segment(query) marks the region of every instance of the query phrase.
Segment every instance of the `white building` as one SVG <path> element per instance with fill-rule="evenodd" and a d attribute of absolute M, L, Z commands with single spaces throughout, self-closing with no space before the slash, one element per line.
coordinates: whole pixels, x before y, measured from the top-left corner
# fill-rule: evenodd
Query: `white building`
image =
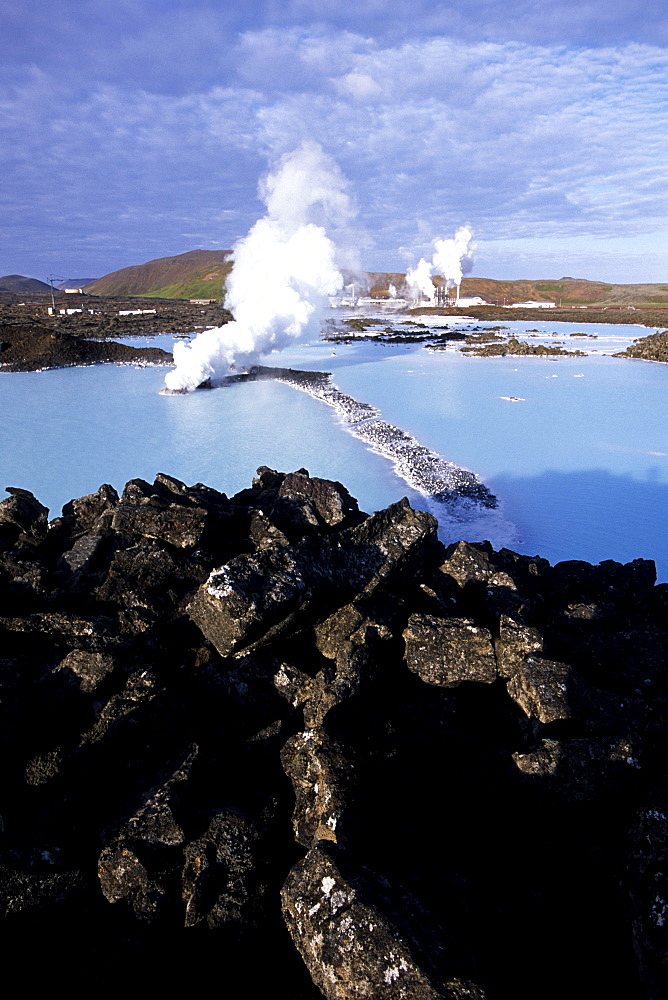
<path fill-rule="evenodd" d="M 556 302 L 540 301 L 528 301 L 524 302 L 513 303 L 508 306 L 510 308 L 556 308 Z"/>

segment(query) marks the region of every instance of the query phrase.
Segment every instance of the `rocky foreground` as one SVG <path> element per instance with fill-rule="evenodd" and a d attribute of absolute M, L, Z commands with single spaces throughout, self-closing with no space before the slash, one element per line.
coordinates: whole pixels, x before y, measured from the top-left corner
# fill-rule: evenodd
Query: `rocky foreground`
<path fill-rule="evenodd" d="M 222 997 L 430 998 L 665 997 L 667 988 L 668 901 L 667 644 L 668 585 L 656 586 L 653 563 L 557 564 L 463 542 L 445 549 L 437 540 L 434 519 L 402 502 L 366 517 L 341 484 L 261 468 L 251 488 L 231 498 L 199 484 L 190 488 L 167 476 L 129 482 L 120 498 L 110 486 L 68 504 L 55 521 L 29 492 L 14 488 L 0 506 L 2 817 L 0 868 L 5 973 L 19 973 L 23 990 L 40 979 L 96 987 L 110 981 L 126 991 L 211 988 Z"/>
<path fill-rule="evenodd" d="M 636 340 L 623 352 L 616 354 L 617 357 L 627 357 L 653 361 L 668 362 L 668 330 L 663 330 Z"/>
<path fill-rule="evenodd" d="M 159 348 L 136 348 L 113 341 L 93 340 L 37 323 L 22 324 L 0 324 L 0 372 L 21 372 L 104 363 L 108 362 L 140 364 L 172 364 L 172 354 Z"/>

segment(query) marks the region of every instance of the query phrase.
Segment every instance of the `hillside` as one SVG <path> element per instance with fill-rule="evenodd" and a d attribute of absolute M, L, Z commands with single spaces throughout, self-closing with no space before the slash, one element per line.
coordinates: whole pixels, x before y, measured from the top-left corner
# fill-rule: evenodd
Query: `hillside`
<path fill-rule="evenodd" d="M 60 290 L 71 289 L 76 288 L 76 289 L 85 287 L 86 285 L 91 284 L 98 279 L 89 277 L 87 278 L 68 278 L 56 283 L 54 287 Z"/>
<path fill-rule="evenodd" d="M 668 306 L 668 284 L 616 284 L 572 278 L 501 281 L 477 277 L 467 277 L 462 281 L 461 296 L 480 296 L 489 301 L 500 305 L 525 301 L 550 301 L 560 305 L 631 306 Z"/>
<path fill-rule="evenodd" d="M 217 251 L 195 250 L 180 255 L 155 259 L 143 264 L 130 266 L 108 274 L 86 286 L 87 293 L 105 296 L 137 296 L 190 299 L 195 298 L 221 299 L 224 293 L 225 278 L 231 269 L 230 251 Z"/>
<path fill-rule="evenodd" d="M 501 306 L 527 301 L 552 302 L 565 308 L 586 306 L 603 309 L 612 308 L 668 308 L 668 283 L 619 284 L 568 277 L 512 280 L 499 280 L 481 277 L 465 277 L 461 286 L 461 297 L 480 296 L 490 304 Z M 186 299 L 197 298 L 220 299 L 224 297 L 225 281 L 232 268 L 231 251 L 210 251 L 198 249 L 174 256 L 159 258 L 112 272 L 86 285 L 86 293 L 104 296 L 141 296 L 155 298 Z M 396 272 L 357 272 L 343 271 L 345 286 L 355 283 L 364 293 L 381 298 L 388 297 L 390 284 L 394 286 L 400 295 L 405 291 L 405 274 Z M 16 275 L 0 278 L 0 291 L 27 294 L 48 291 L 49 285 Z M 436 285 L 443 279 L 435 278 Z"/>
<path fill-rule="evenodd" d="M 462 298 L 479 296 L 491 304 L 502 306 L 527 301 L 550 302 L 567 307 L 575 306 L 612 307 L 668 307 L 668 284 L 616 284 L 575 278 L 502 280 L 480 277 L 465 277 L 462 282 L 460 292 Z M 359 276 L 344 270 L 343 275 L 346 286 L 353 282 L 366 286 L 365 291 L 373 297 L 387 298 L 389 286 L 393 285 L 401 296 L 406 293 L 405 274 L 393 272 L 368 272 Z M 441 284 L 443 279 L 435 277 L 435 285 Z"/>
<path fill-rule="evenodd" d="M 13 274 L 0 277 L 0 294 L 24 294 L 29 295 L 38 294 L 51 291 L 49 285 L 37 279 L 26 277 L 21 275 Z"/>

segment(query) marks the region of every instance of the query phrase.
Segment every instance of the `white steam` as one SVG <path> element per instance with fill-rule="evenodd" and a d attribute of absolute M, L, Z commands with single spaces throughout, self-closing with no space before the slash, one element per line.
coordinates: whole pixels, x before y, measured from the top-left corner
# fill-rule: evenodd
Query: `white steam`
<path fill-rule="evenodd" d="M 475 245 L 473 241 L 473 233 L 470 227 L 462 226 L 457 230 L 453 239 L 436 240 L 434 244 L 435 250 L 433 261 L 434 272 L 444 277 L 448 288 L 459 286 L 464 275 L 471 272 L 473 266 Z"/>
<path fill-rule="evenodd" d="M 346 181 L 336 164 L 314 143 L 306 143 L 281 159 L 276 170 L 261 182 L 259 191 L 268 211 L 234 247 L 234 266 L 227 283 L 226 306 L 234 315 L 234 322 L 200 333 L 190 344 L 176 343 L 174 349 L 175 368 L 164 379 L 168 390 L 187 392 L 196 388 L 208 379 L 250 367 L 263 355 L 279 350 L 302 337 L 319 333 L 322 313 L 330 297 L 344 286 L 335 262 L 335 247 L 325 232 L 324 224 L 343 225 L 353 216 Z"/>
<path fill-rule="evenodd" d="M 406 282 L 415 299 L 424 296 L 433 303 L 435 296 L 435 288 L 431 275 L 439 275 L 445 279 L 446 288 L 459 287 L 464 275 L 470 272 L 473 266 L 475 245 L 473 241 L 473 233 L 469 225 L 458 228 L 453 239 L 438 239 L 434 241 L 434 255 L 430 264 L 423 257 L 416 267 L 409 270 L 406 276 Z"/>
<path fill-rule="evenodd" d="M 416 267 L 409 270 L 406 276 L 406 282 L 411 292 L 411 297 L 420 301 L 424 296 L 432 303 L 435 295 L 435 287 L 431 277 L 432 273 L 432 266 L 422 257 Z"/>

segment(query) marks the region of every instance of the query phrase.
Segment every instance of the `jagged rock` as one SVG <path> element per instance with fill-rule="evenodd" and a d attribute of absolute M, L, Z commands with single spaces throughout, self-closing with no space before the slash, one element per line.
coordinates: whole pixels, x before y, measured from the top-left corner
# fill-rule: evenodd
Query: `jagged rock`
<path fill-rule="evenodd" d="M 409 668 L 427 683 L 447 687 L 454 687 L 465 681 L 492 683 L 497 677 L 497 665 L 491 635 L 488 630 L 476 625 L 469 619 L 442 619 L 423 614 L 415 614 L 410 617 L 408 625 L 403 634 L 406 645 L 406 662 Z"/>
<path fill-rule="evenodd" d="M 346 602 L 346 598 L 354 593 L 371 591 L 393 573 L 397 573 L 424 554 L 435 533 L 436 522 L 429 514 L 413 511 L 404 500 L 374 515 L 357 527 L 322 537 L 309 538 L 290 547 L 274 546 L 249 556 L 239 556 L 214 572 L 199 590 L 189 608 L 191 618 L 224 657 L 260 638 L 273 637 L 293 625 L 297 615 L 308 616 Z"/>
<path fill-rule="evenodd" d="M 353 632 L 361 626 L 364 620 L 364 613 L 353 603 L 338 609 L 323 622 L 315 626 L 315 644 L 321 654 L 330 659 L 335 659 L 341 643 L 349 639 Z"/>
<path fill-rule="evenodd" d="M 102 535 L 93 533 L 88 533 L 78 537 L 71 548 L 64 552 L 61 558 L 61 566 L 66 567 L 72 575 L 90 572 L 94 565 L 94 561 L 99 554 L 104 544 L 104 539 Z"/>
<path fill-rule="evenodd" d="M 45 784 L 60 774 L 65 756 L 64 750 L 58 747 L 37 755 L 27 764 L 25 771 L 25 778 L 28 785 L 37 786 Z"/>
<path fill-rule="evenodd" d="M 273 470 L 266 466 L 261 466 L 256 469 L 257 475 L 253 479 L 252 483 L 253 489 L 257 489 L 258 487 L 262 490 L 278 490 L 285 478 L 286 474 Z M 302 468 L 295 474 L 308 475 L 308 471 Z"/>
<path fill-rule="evenodd" d="M 383 658 L 383 644 L 391 639 L 391 634 L 385 626 L 371 621 L 365 621 L 350 637 L 339 644 L 334 665 L 325 667 L 319 671 L 314 678 L 304 705 L 304 723 L 310 728 L 320 726 L 330 710 L 348 700 L 373 679 L 378 669 L 378 664 Z"/>
<path fill-rule="evenodd" d="M 23 549 L 20 555 L 16 551 L 0 552 L 0 576 L 4 581 L 7 598 L 11 600 L 12 594 L 15 601 L 20 601 L 22 596 L 32 599 L 46 596 L 50 588 L 49 574 L 47 570 L 34 556 Z"/>
<path fill-rule="evenodd" d="M 30 491 L 13 487 L 4 488 L 12 496 L 0 502 L 0 544 L 2 548 L 9 547 L 23 535 L 30 540 L 37 540 L 46 534 L 48 509 L 39 502 Z"/>
<path fill-rule="evenodd" d="M 291 870 L 282 891 L 283 912 L 288 929 L 314 980 L 328 1000 L 391 1000 L 409 997 L 413 1000 L 481 999 L 484 993 L 473 984 L 454 980 L 436 984 L 417 962 L 408 943 L 387 917 L 366 897 L 361 882 L 344 877 L 332 856 L 320 847 L 313 847 L 304 859 Z"/>
<path fill-rule="evenodd" d="M 153 495 L 143 496 L 138 504 L 134 490 L 129 490 L 127 486 L 119 502 L 115 507 L 111 521 L 111 528 L 115 531 L 134 537 L 142 537 L 156 539 L 174 546 L 178 549 L 193 549 L 198 545 L 207 526 L 208 511 L 203 507 L 187 506 L 182 503 L 171 503 Z"/>
<path fill-rule="evenodd" d="M 287 497 L 277 497 L 271 507 L 271 520 L 275 527 L 292 542 L 317 533 L 322 526 L 314 504 L 310 499 L 299 499 Z"/>
<path fill-rule="evenodd" d="M 102 708 L 94 725 L 81 736 L 81 746 L 97 742 L 103 738 L 111 727 L 119 720 L 138 709 L 154 698 L 159 687 L 155 672 L 147 668 L 134 671 L 128 678 L 122 691 L 112 696 Z"/>
<path fill-rule="evenodd" d="M 265 514 L 260 511 L 254 511 L 251 516 L 250 525 L 249 536 L 254 546 L 258 550 L 267 548 L 275 544 L 284 545 L 289 544 L 289 539 Z"/>
<path fill-rule="evenodd" d="M 578 666 L 599 687 L 626 695 L 649 693 L 653 695 L 664 694 L 668 691 L 668 629 L 649 626 L 637 629 L 626 629 L 588 636 L 574 646 L 574 659 Z"/>
<path fill-rule="evenodd" d="M 494 643 L 499 675 L 504 678 L 511 678 L 520 670 L 527 656 L 542 652 L 543 648 L 543 638 L 537 629 L 527 626 L 505 615 L 500 618 L 499 629 L 499 634 Z"/>
<path fill-rule="evenodd" d="M 317 515 L 325 525 L 332 527 L 342 524 L 359 515 L 358 504 L 341 483 L 321 479 L 298 473 L 291 473 L 285 477 L 278 490 L 278 497 L 304 502 L 310 502 Z"/>
<path fill-rule="evenodd" d="M 665 993 L 664 790 L 645 801 L 646 789 L 663 780 L 668 743 L 668 585 L 653 586 L 652 563 L 560 564 L 467 542 L 441 547 L 431 518 L 401 502 L 368 518 L 339 484 L 261 467 L 253 487 L 232 497 L 159 474 L 153 484 L 133 479 L 120 499 L 109 485 L 67 506 L 47 527 L 45 507 L 18 490 L 0 506 L 0 738 L 4 752 L 0 886 L 5 952 L 30 939 L 51 957 L 68 953 L 72 940 L 96 971 L 133 954 L 145 956 L 152 975 L 168 976 L 163 956 L 172 951 L 206 980 L 223 968 L 243 971 L 250 994 L 270 996 L 275 984 L 256 989 L 255 957 L 290 997 L 313 1000 L 318 987 L 329 997 L 480 997 L 479 982 L 491 996 L 533 1000 L 537 993 L 641 996 L 656 1000 Z M 284 894 L 286 920 L 317 986 L 311 983 L 280 922 L 279 887 L 302 850 L 310 851 L 288 878 Z M 628 880 L 641 987 L 620 882 L 633 814 Z"/>
<path fill-rule="evenodd" d="M 204 921 L 210 929 L 232 925 L 247 927 L 260 919 L 267 888 L 261 877 L 262 862 L 259 853 L 263 831 L 256 821 L 234 810 L 228 809 L 215 812 L 204 835 L 186 846 L 182 883 L 182 897 L 185 904 L 185 927 L 191 927 Z"/>
<path fill-rule="evenodd" d="M 63 612 L 36 612 L 24 617 L 9 617 L 0 619 L 0 624 L 7 632 L 33 636 L 37 634 L 50 638 L 55 642 L 61 642 L 73 648 L 100 651 L 117 647 L 124 642 L 124 637 L 120 634 L 119 621 L 106 615 L 90 615 L 86 616 Z"/>
<path fill-rule="evenodd" d="M 150 791 L 141 807 L 129 819 L 120 832 L 121 837 L 153 844 L 177 845 L 182 843 L 184 838 L 183 831 L 174 817 L 171 801 L 175 786 L 187 780 L 192 766 L 198 754 L 198 746 L 190 746 L 180 762 L 166 780 Z"/>
<path fill-rule="evenodd" d="M 104 484 L 94 493 L 71 501 L 63 506 L 63 515 L 62 520 L 66 522 L 74 533 L 85 531 L 92 527 L 101 515 L 117 504 L 119 499 L 117 491 L 108 484 Z"/>
<path fill-rule="evenodd" d="M 513 753 L 513 759 L 519 771 L 526 775 L 542 779 L 542 785 L 547 789 L 554 790 L 569 802 L 591 801 L 603 795 L 625 790 L 629 782 L 637 778 L 640 767 L 637 745 L 627 737 L 610 740 L 598 739 L 543 740 L 538 748 L 528 753 Z"/>
<path fill-rule="evenodd" d="M 282 663 L 279 669 L 273 676 L 273 682 L 277 691 L 295 708 L 302 704 L 310 697 L 313 690 L 314 678 L 292 664 Z"/>
<path fill-rule="evenodd" d="M 524 623 L 528 625 L 534 620 L 535 615 L 533 605 L 516 590 L 506 586 L 489 586 L 485 589 L 482 605 L 486 619 L 493 627 L 505 617 L 514 619 L 519 623 Z"/>
<path fill-rule="evenodd" d="M 292 819 L 295 838 L 302 846 L 310 847 L 323 840 L 338 842 L 341 837 L 341 821 L 346 805 L 346 796 L 354 774 L 351 760 L 342 747 L 330 739 L 322 727 L 298 733 L 287 741 L 281 753 L 281 760 L 285 771 L 292 781 L 295 795 L 295 805 Z"/>
<path fill-rule="evenodd" d="M 78 894 L 84 884 L 84 877 L 79 870 L 54 870 L 49 864 L 47 851 L 42 850 L 40 860 L 29 867 L 20 868 L 12 865 L 0 862 L 0 917 L 9 917 L 32 909 L 39 910 L 67 901 Z M 6 954 L 5 963 L 10 958 Z M 46 862 L 43 855 L 47 855 Z"/>
<path fill-rule="evenodd" d="M 544 724 L 572 718 L 577 712 L 581 698 L 580 691 L 582 684 L 581 678 L 570 665 L 533 656 L 525 657 L 521 666 L 508 682 L 508 692 L 528 717 L 535 719 Z"/>
<path fill-rule="evenodd" d="M 627 611 L 631 608 L 643 608 L 650 599 L 656 579 L 656 567 L 651 560 L 637 559 L 624 565 L 613 560 L 605 560 L 596 566 L 577 560 L 559 562 L 553 567 L 551 583 L 551 596 L 557 606 L 580 604 L 622 605 Z"/>
<path fill-rule="evenodd" d="M 639 811 L 630 833 L 628 884 L 631 901 L 633 944 L 639 965 L 644 999 L 649 1000 L 662 1000 L 668 993 L 668 873 L 665 868 L 668 851 L 668 780 L 664 777 L 652 791 Z"/>
<path fill-rule="evenodd" d="M 179 762 L 167 777 L 162 779 L 145 794 L 143 802 L 133 815 L 128 818 L 101 852 L 98 864 L 98 875 L 102 891 L 109 902 L 127 901 L 138 917 L 153 920 L 168 900 L 164 867 L 164 849 L 177 847 L 185 842 L 183 831 L 174 816 L 172 802 L 175 786 L 186 781 L 198 751 L 198 747 L 190 747 L 182 754 Z M 174 858 L 172 867 L 176 868 L 179 859 Z"/>
<path fill-rule="evenodd" d="M 84 650 L 73 650 L 58 664 L 57 671 L 73 677 L 79 690 L 88 693 L 93 692 L 114 668 L 115 662 L 113 657 L 109 654 L 88 652 Z"/>
<path fill-rule="evenodd" d="M 492 586 L 507 587 L 515 589 L 514 581 L 507 573 L 497 570 L 490 560 L 492 550 L 490 544 L 476 545 L 463 541 L 450 546 L 446 552 L 446 558 L 440 567 L 442 572 L 453 578 L 462 588 L 471 583 L 484 583 Z"/>
<path fill-rule="evenodd" d="M 134 851 L 124 844 L 114 844 L 103 849 L 98 864 L 98 875 L 102 892 L 109 903 L 124 901 L 128 902 L 137 916 L 147 919 L 155 918 L 164 902 L 165 890 L 161 884 L 150 877 L 146 867 L 142 864 Z"/>
<path fill-rule="evenodd" d="M 157 613 L 174 604 L 186 588 L 191 590 L 206 579 L 207 570 L 197 558 L 186 559 L 150 541 L 142 541 L 136 545 L 116 551 L 105 579 L 96 592 L 102 601 L 110 601 L 127 607 L 140 606 Z"/>
<path fill-rule="evenodd" d="M 506 548 L 501 548 L 494 556 L 494 565 L 509 575 L 516 585 L 522 592 L 531 594 L 550 586 L 552 577 L 552 567 L 547 560 L 538 556 L 528 556 L 520 554 Z"/>

